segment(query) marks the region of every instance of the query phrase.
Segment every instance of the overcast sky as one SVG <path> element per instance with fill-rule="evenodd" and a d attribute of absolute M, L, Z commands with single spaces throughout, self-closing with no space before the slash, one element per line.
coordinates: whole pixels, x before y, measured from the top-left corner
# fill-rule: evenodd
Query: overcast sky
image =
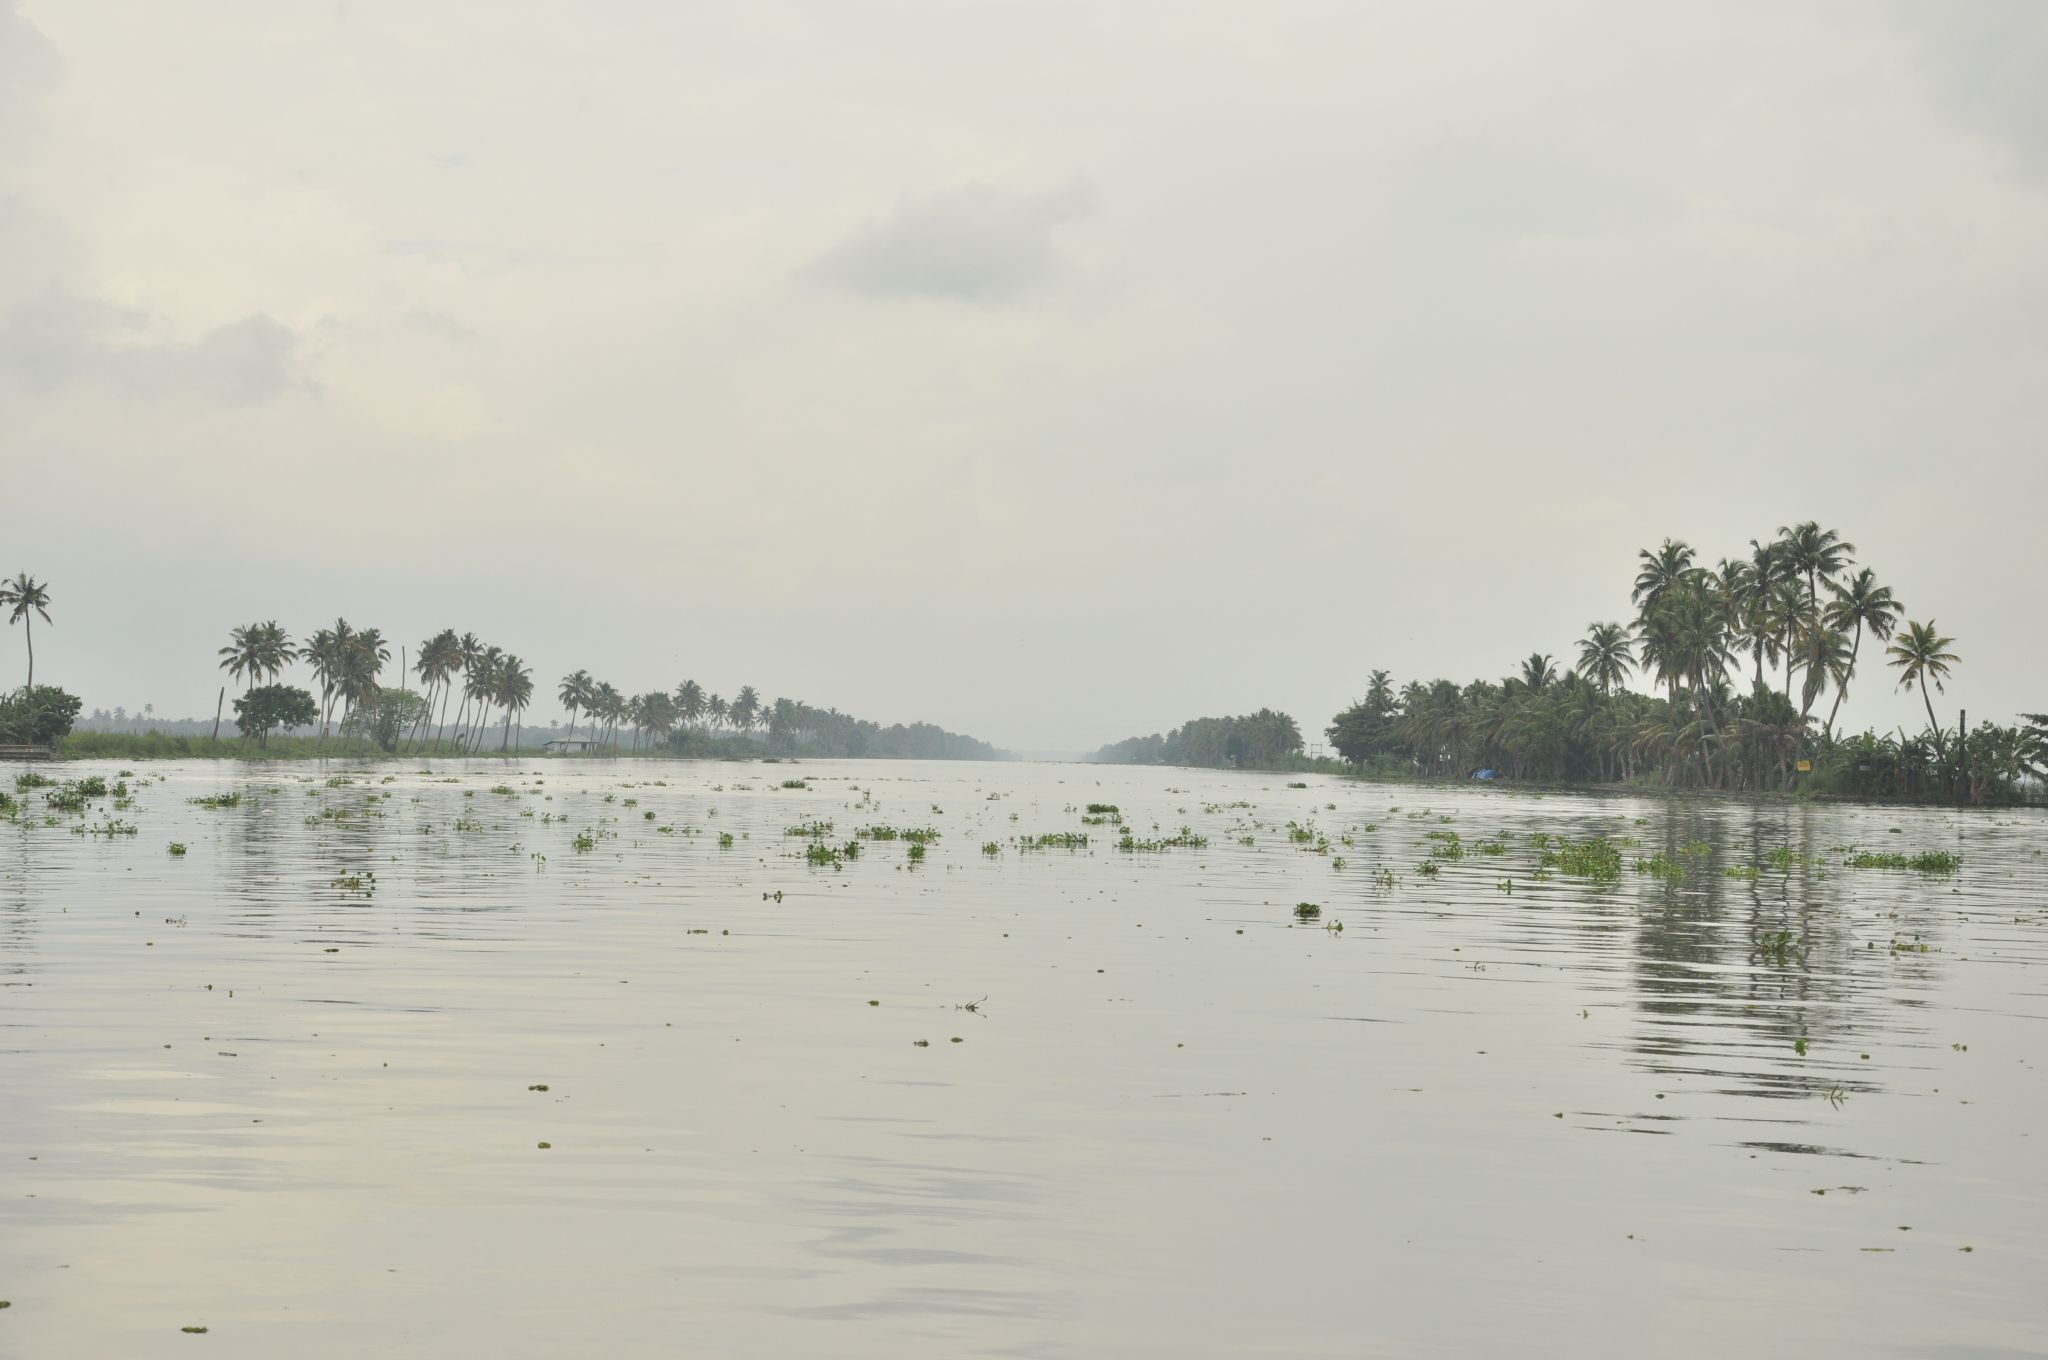
<path fill-rule="evenodd" d="M 220 0 L 201 6 L 0 0 L 0 568 L 50 580 L 56 626 L 37 630 L 38 674 L 101 705 L 209 714 L 228 627 L 275 616 L 297 636 L 340 615 L 408 643 L 452 625 L 526 657 L 546 696 L 576 666 L 627 689 L 744 685 L 883 720 L 930 720 L 1021 750 L 1077 750 L 1200 715 L 1282 706 L 1315 735 L 1377 665 L 1397 676 L 1503 676 L 1535 648 L 1568 658 L 1589 620 L 1625 617 L 1636 549 L 1678 535 L 1711 560 L 1798 518 L 1838 527 L 1919 619 L 1934 615 L 1964 659 L 1945 703 L 1988 718 L 2048 707 L 2040 532 L 2048 475 L 2048 3 L 1233 3 L 590 3 Z M 1844 722 L 1924 721 L 1867 652 Z"/>

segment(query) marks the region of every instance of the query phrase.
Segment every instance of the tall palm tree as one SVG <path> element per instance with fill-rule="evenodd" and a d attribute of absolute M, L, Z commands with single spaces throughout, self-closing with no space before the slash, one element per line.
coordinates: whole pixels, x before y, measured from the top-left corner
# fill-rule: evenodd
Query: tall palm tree
<path fill-rule="evenodd" d="M 252 623 L 231 628 L 229 645 L 218 649 L 219 668 L 228 671 L 232 680 L 245 682 L 245 696 L 253 687 L 254 681 L 262 671 L 264 656 L 263 623 Z"/>
<path fill-rule="evenodd" d="M 1693 570 L 1694 550 L 1684 542 L 1667 538 L 1657 550 L 1641 550 L 1638 555 L 1642 565 L 1631 593 L 1632 602 L 1637 603 L 1645 615 L 1653 609 L 1665 593 L 1688 577 Z"/>
<path fill-rule="evenodd" d="M 706 709 L 706 696 L 701 686 L 693 679 L 684 681 L 678 686 L 675 697 L 678 714 L 684 723 L 695 724 L 704 716 Z"/>
<path fill-rule="evenodd" d="M 714 692 L 707 701 L 707 710 L 712 726 L 722 726 L 728 721 L 730 712 L 729 702 Z"/>
<path fill-rule="evenodd" d="M 373 703 L 379 698 L 380 690 L 379 678 L 383 667 L 390 659 L 390 651 L 382 636 L 380 629 L 372 627 L 357 632 L 342 659 L 342 678 L 340 689 L 344 704 L 343 723 L 351 711 L 367 703 Z"/>
<path fill-rule="evenodd" d="M 1779 550 L 1793 579 L 1803 578 L 1806 584 L 1805 601 L 1800 637 L 1806 645 L 1800 663 L 1807 673 L 1806 704 L 1809 709 L 1817 681 L 1824 671 L 1822 651 L 1825 642 L 1820 601 L 1820 582 L 1830 581 L 1852 563 L 1856 547 L 1831 529 L 1825 529 L 1814 520 L 1779 528 Z M 1788 654 L 1788 689 L 1790 661 Z"/>
<path fill-rule="evenodd" d="M 501 739 L 501 752 L 509 749 L 515 716 L 522 713 L 530 703 L 535 690 L 529 669 L 515 654 L 506 654 L 498 660 L 494 676 L 493 697 L 504 710 L 504 733 Z"/>
<path fill-rule="evenodd" d="M 334 628 L 318 630 L 301 645 L 299 656 L 311 666 L 322 693 L 321 741 L 327 736 L 333 701 L 340 689 L 346 673 L 349 655 L 355 644 L 356 632 L 344 618 L 337 618 Z"/>
<path fill-rule="evenodd" d="M 500 669 L 504 655 L 500 648 L 493 645 L 483 648 L 465 676 L 465 691 L 475 693 L 478 710 L 465 746 L 467 751 L 474 752 L 480 745 L 487 726 L 491 706 L 496 700 Z"/>
<path fill-rule="evenodd" d="M 1917 684 L 1923 697 L 1932 733 L 1938 752 L 1942 750 L 1944 735 L 1933 711 L 1929 689 L 1945 692 L 1944 681 L 1953 665 L 1959 663 L 1960 657 L 1949 650 L 1955 640 L 1938 634 L 1934 618 L 1925 623 L 1907 622 L 1887 649 L 1888 661 L 1901 672 L 1897 687 L 1911 692 Z"/>
<path fill-rule="evenodd" d="M 1878 584 L 1872 570 L 1864 566 L 1844 583 L 1829 582 L 1833 597 L 1825 612 L 1826 625 L 1837 632 L 1853 629 L 1853 638 L 1843 683 L 1837 686 L 1835 700 L 1824 726 L 1829 733 L 1846 689 L 1846 680 L 1853 676 L 1860 651 L 1860 641 L 1866 627 L 1880 642 L 1889 641 L 1903 612 L 1890 588 Z"/>
<path fill-rule="evenodd" d="M 593 689 L 590 705 L 597 718 L 601 718 L 605 725 L 605 741 L 611 742 L 614 725 L 623 715 L 624 700 L 619 691 L 608 682 L 599 682 Z M 597 734 L 597 723 L 593 722 L 593 737 Z"/>
<path fill-rule="evenodd" d="M 1540 653 L 1533 653 L 1521 664 L 1520 680 L 1532 692 L 1541 691 L 1557 679 L 1557 670 L 1550 656 Z"/>
<path fill-rule="evenodd" d="M 734 723 L 742 732 L 751 730 L 760 711 L 760 703 L 758 694 L 752 685 L 744 685 L 732 703 L 729 712 Z"/>
<path fill-rule="evenodd" d="M 23 623 L 28 659 L 27 689 L 33 690 L 33 670 L 34 660 L 32 634 L 33 616 L 41 616 L 47 624 L 51 622 L 48 607 L 51 603 L 46 582 L 39 582 L 23 571 L 13 581 L 0 583 L 0 607 L 10 607 L 9 623 Z"/>
<path fill-rule="evenodd" d="M 1579 669 L 1598 686 L 1603 695 L 1609 695 L 1625 681 L 1636 663 L 1629 629 L 1617 622 L 1588 624 L 1588 634 L 1580 644 Z"/>
<path fill-rule="evenodd" d="M 569 737 L 574 739 L 578 713 L 584 710 L 592 696 L 593 686 L 588 670 L 579 669 L 563 677 L 558 687 L 558 699 L 564 707 L 569 719 Z"/>
<path fill-rule="evenodd" d="M 430 729 L 434 727 L 434 694 L 439 690 L 441 727 L 445 730 L 446 706 L 451 679 L 461 664 L 460 641 L 452 628 L 443 630 L 422 642 L 416 669 L 426 688 L 426 704 L 420 720 L 419 733 L 421 744 L 425 744 Z M 435 734 L 436 745 L 440 737 Z"/>
<path fill-rule="evenodd" d="M 469 706 L 476 693 L 473 682 L 477 674 L 477 667 L 485 652 L 485 644 L 472 632 L 465 632 L 457 641 L 455 650 L 456 658 L 455 672 L 459 671 L 463 678 L 463 698 L 459 705 L 454 725 L 457 749 L 465 749 L 469 743 L 465 720 Z"/>

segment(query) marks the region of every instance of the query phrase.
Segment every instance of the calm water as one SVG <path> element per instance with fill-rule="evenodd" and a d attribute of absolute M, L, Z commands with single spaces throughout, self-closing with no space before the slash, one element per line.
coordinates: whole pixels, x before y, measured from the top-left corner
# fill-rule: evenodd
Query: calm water
<path fill-rule="evenodd" d="M 0 1357 L 679 1356 L 2034 1355 L 2048 1353 L 2048 818 L 2006 814 L 1597 799 L 1246 774 L 1045 765 L 494 762 L 434 767 L 135 765 L 132 808 L 98 801 L 84 823 L 129 822 L 135 836 L 0 824 L 0 1299 Z M 839 869 L 811 866 L 786 827 L 813 821 L 938 829 L 921 866 L 888 840 Z M 1633 837 L 1618 884 L 1539 874 L 1536 835 Z M 1954 876 L 1844 867 L 1844 848 L 1960 853 Z M 1206 847 L 1124 853 L 1085 803 L 1115 803 L 1139 836 L 1206 835 Z M 1015 837 L 1085 830 L 1088 849 L 1020 851 Z M 1465 854 L 1420 873 L 1455 831 Z M 244 800 L 219 810 L 188 800 L 226 790 Z"/>

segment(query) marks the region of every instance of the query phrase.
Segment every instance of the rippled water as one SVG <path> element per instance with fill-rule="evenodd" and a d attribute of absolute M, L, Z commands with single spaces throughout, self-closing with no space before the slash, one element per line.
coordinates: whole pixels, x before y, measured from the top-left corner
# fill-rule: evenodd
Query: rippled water
<path fill-rule="evenodd" d="M 1176 1356 L 1901 1354 L 1982 1357 L 2048 1353 L 2048 923 L 2043 816 L 1578 797 L 1248 774 L 1022 764 L 490 762 L 416 766 L 137 766 L 132 807 L 0 829 L 0 1300 L 0 1356 Z M 888 840 L 838 869 L 809 865 L 787 827 L 826 819 L 836 847 L 867 823 L 939 830 L 921 866 Z M 1616 884 L 1541 873 L 1535 836 L 1634 838 Z M 1960 853 L 1954 876 L 1844 866 L 1846 848 Z M 1081 806 L 1114 802 L 1138 836 L 1206 835 L 1207 846 L 1128 853 Z M 1022 851 L 1016 837 L 1084 830 L 1088 849 Z M 228 809 L 187 801 L 220 790 L 244 794 Z M 73 834 L 116 818 L 137 834 Z"/>

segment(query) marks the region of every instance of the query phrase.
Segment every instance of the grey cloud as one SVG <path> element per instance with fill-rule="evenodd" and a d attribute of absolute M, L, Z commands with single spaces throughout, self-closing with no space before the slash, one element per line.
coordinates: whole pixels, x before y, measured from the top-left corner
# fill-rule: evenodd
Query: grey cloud
<path fill-rule="evenodd" d="M 826 285 L 874 297 L 988 301 L 1014 296 L 1042 283 L 1057 269 L 1052 233 L 1056 227 L 1085 215 L 1092 208 L 1093 194 L 1080 182 L 1036 194 L 1012 194 L 978 183 L 900 203 L 888 219 L 865 224 L 819 258 L 807 273 Z"/>
<path fill-rule="evenodd" d="M 99 384 L 146 395 L 191 391 L 240 405 L 273 398 L 295 382 L 296 335 L 276 319 L 259 313 L 215 328 L 190 344 L 155 342 L 140 337 L 147 319 L 142 313 L 72 293 L 53 292 L 0 313 L 0 381 L 42 392 L 75 383 Z"/>

